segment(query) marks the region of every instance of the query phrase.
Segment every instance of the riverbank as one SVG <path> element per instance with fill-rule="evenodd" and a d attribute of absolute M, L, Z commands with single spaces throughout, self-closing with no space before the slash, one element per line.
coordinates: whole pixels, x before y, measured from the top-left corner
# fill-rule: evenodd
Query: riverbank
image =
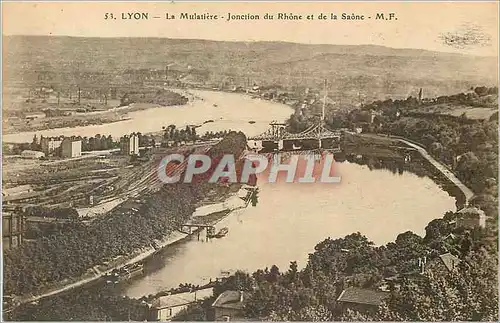
<path fill-rule="evenodd" d="M 445 165 L 439 162 L 430 155 L 427 150 L 416 144 L 404 138 L 398 138 L 398 140 L 407 145 L 415 149 L 426 159 L 444 176 L 454 185 L 461 191 L 464 197 L 464 204 L 462 207 L 466 207 L 474 196 L 474 194 L 470 188 L 469 188 L 458 179 L 453 172 L 448 169 Z"/>
<path fill-rule="evenodd" d="M 142 89 L 132 94 L 125 94 L 121 99 L 120 105 L 111 107 L 106 105 L 98 110 L 90 104 L 66 104 L 62 106 L 45 102 L 36 104 L 26 103 L 22 104 L 28 106 L 16 110 L 16 113 L 23 118 L 27 111 L 44 113 L 44 117 L 37 118 L 24 122 L 20 122 L 21 118 L 11 118 L 6 122 L 4 122 L 4 133 L 12 135 L 18 133 L 28 131 L 39 131 L 63 128 L 75 128 L 81 126 L 96 125 L 100 125 L 128 120 L 130 113 L 156 107 L 163 108 L 173 106 L 181 106 L 186 104 L 188 100 L 186 97 L 172 91 L 161 89 L 155 91 Z M 7 113 L 11 112 L 6 109 Z"/>
<path fill-rule="evenodd" d="M 30 302 L 34 302 L 44 298 L 68 291 L 75 288 L 85 285 L 100 279 L 114 270 L 117 270 L 127 265 L 134 264 L 139 262 L 151 256 L 160 249 L 168 246 L 180 241 L 188 236 L 188 235 L 178 232 L 174 232 L 168 237 L 158 243 L 158 248 L 154 248 L 152 247 L 140 250 L 139 253 L 132 258 L 119 265 L 109 268 L 104 271 L 100 271 L 94 268 L 96 272 L 94 276 L 87 278 L 81 279 L 75 282 L 68 284 L 63 287 L 53 289 L 42 294 L 30 297 L 16 299 L 19 305 Z"/>
<path fill-rule="evenodd" d="M 394 147 L 396 143 L 401 143 L 415 150 L 426 160 L 427 160 L 430 166 L 437 170 L 442 177 L 460 191 L 461 196 L 455 196 L 457 200 L 457 209 L 460 209 L 468 205 L 473 198 L 474 194 L 471 189 L 461 182 L 450 169 L 432 157 L 421 145 L 406 138 L 395 136 L 391 136 L 376 134 L 359 134 L 349 133 L 350 135 L 365 139 L 372 140 L 383 146 L 384 142 L 386 143 L 388 147 Z M 443 187 L 448 191 L 451 189 Z"/>
<path fill-rule="evenodd" d="M 71 283 L 67 283 L 62 287 L 54 288 L 38 295 L 18 298 L 16 300 L 17 306 L 27 303 L 39 301 L 41 299 L 71 290 L 96 281 L 113 272 L 127 265 L 135 264 L 145 260 L 151 257 L 156 253 L 166 248 L 189 238 L 197 233 L 195 230 L 191 235 L 177 231 L 176 230 L 163 239 L 154 241 L 154 245 L 146 248 L 142 248 L 133 253 L 133 256 L 125 260 L 121 259 L 120 263 L 116 265 L 112 265 L 103 270 L 98 268 L 99 266 L 93 267 L 94 274 L 92 276 L 83 278 Z M 192 216 L 186 223 L 195 224 L 215 225 L 219 222 L 233 213 L 243 208 L 247 207 L 250 201 L 251 195 L 247 195 L 245 202 L 245 206 L 232 209 L 228 209 L 212 213 L 204 216 L 196 217 Z M 237 194 L 237 193 L 226 198 L 226 202 L 231 201 Z"/>

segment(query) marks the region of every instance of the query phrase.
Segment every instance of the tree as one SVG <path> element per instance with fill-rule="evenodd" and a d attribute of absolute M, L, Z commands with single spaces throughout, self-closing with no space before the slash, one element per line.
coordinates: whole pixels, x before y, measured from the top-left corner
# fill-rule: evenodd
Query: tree
<path fill-rule="evenodd" d="M 94 149 L 92 150 L 102 150 L 102 143 L 101 136 L 100 134 L 96 134 L 95 137 L 94 145 Z"/>
<path fill-rule="evenodd" d="M 290 267 L 287 273 L 288 279 L 290 283 L 295 283 L 297 282 L 299 277 L 298 272 L 298 268 L 297 263 L 296 261 L 292 261 L 291 263 L 290 261 Z"/>
<path fill-rule="evenodd" d="M 255 207 L 258 203 L 258 188 L 256 189 L 255 190 L 251 196 L 251 202 L 253 207 Z"/>
<path fill-rule="evenodd" d="M 488 90 L 489 90 L 488 88 L 484 86 L 482 86 L 474 88 L 474 92 L 479 96 L 484 96 L 488 94 Z"/>
<path fill-rule="evenodd" d="M 273 265 L 270 270 L 269 277 L 268 275 L 269 282 L 273 283 L 277 282 L 280 276 L 279 268 L 275 265 Z"/>
<path fill-rule="evenodd" d="M 460 263 L 457 273 L 451 272 L 445 275 L 437 275 L 430 279 L 404 279 L 398 292 L 393 294 L 387 302 L 387 306 L 382 307 L 378 313 L 378 319 L 387 320 L 428 321 L 491 321 L 498 321 L 498 294 L 497 273 L 498 260 L 483 250 L 473 253 Z"/>
<path fill-rule="evenodd" d="M 129 93 L 128 92 L 124 94 L 120 99 L 120 106 L 124 106 L 129 104 L 133 102 L 131 101 Z"/>
<path fill-rule="evenodd" d="M 198 302 L 193 304 L 188 305 L 188 307 L 177 314 L 171 321 L 208 321 L 209 319 L 207 312 L 208 312 L 207 308 L 209 308 L 211 304 L 207 304 L 207 306 L 203 303 Z"/>
<path fill-rule="evenodd" d="M 214 296 L 216 297 L 225 291 L 229 290 L 242 291 L 251 291 L 253 286 L 253 278 L 249 274 L 242 271 L 237 271 L 235 274 L 217 283 L 214 287 Z"/>
<path fill-rule="evenodd" d="M 191 129 L 191 139 L 193 142 L 194 143 L 197 139 L 198 141 L 198 136 L 196 132 L 196 128 L 194 127 L 192 128 Z"/>
<path fill-rule="evenodd" d="M 32 144 L 31 142 L 30 148 L 33 150 L 39 150 L 39 145 L 37 136 L 36 133 L 33 137 Z"/>

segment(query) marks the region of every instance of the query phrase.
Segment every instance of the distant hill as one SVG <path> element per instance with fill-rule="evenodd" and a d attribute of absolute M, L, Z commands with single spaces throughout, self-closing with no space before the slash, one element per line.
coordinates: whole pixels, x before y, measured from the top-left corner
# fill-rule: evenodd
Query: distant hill
<path fill-rule="evenodd" d="M 19 80 L 27 71 L 38 70 L 75 74 L 84 72 L 99 73 L 108 76 L 108 81 L 112 81 L 112 74 L 119 74 L 127 69 L 152 68 L 162 70 L 169 64 L 205 72 L 205 81 L 215 83 L 223 81 L 230 84 L 243 85 L 249 82 L 264 85 L 278 84 L 289 87 L 320 87 L 324 78 L 328 78 L 331 84 L 330 96 L 346 103 L 357 103 L 362 96 L 366 102 L 389 97 L 398 98 L 417 94 L 420 87 L 424 88 L 424 95 L 432 97 L 465 91 L 472 86 L 484 85 L 489 86 L 497 85 L 497 60 L 493 57 L 479 57 L 414 49 L 399 49 L 370 45 L 349 46 L 343 45 L 312 45 L 281 42 L 228 42 L 158 38 L 83 38 L 55 36 L 5 36 L 4 40 L 5 78 L 9 80 Z M 107 82 L 105 77 L 100 82 Z"/>

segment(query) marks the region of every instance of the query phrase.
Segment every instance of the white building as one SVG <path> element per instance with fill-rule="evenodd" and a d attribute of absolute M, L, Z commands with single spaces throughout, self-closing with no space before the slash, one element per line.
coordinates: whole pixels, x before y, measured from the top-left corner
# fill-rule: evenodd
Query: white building
<path fill-rule="evenodd" d="M 163 296 L 155 299 L 151 305 L 151 320 L 162 321 L 168 321 L 170 320 L 181 311 L 191 304 L 208 297 L 212 296 L 213 292 L 212 288 L 191 292 L 189 292 L 171 295 Z"/>
<path fill-rule="evenodd" d="M 263 149 L 262 141 L 260 140 L 248 140 L 247 142 L 248 148 L 255 151 L 259 151 Z"/>
<path fill-rule="evenodd" d="M 42 152 L 44 152 L 46 156 L 53 155 L 57 153 L 57 151 L 61 146 L 62 142 L 64 138 L 63 136 L 59 137 L 44 137 L 40 139 L 41 146 Z"/>
<path fill-rule="evenodd" d="M 131 155 L 139 155 L 139 137 L 137 134 L 133 133 L 128 136 L 123 136 L 120 140 L 120 150 L 122 154 Z"/>
<path fill-rule="evenodd" d="M 80 157 L 81 155 L 82 145 L 82 141 L 79 139 L 67 137 L 63 139 L 61 146 L 62 147 L 61 151 L 61 155 L 63 158 L 67 158 Z"/>

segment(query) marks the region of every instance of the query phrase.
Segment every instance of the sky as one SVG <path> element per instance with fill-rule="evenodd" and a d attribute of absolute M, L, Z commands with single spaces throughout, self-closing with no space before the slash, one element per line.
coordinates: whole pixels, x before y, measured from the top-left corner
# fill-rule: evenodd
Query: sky
<path fill-rule="evenodd" d="M 2 17 L 3 35 L 60 35 L 86 37 L 157 37 L 238 41 L 283 41 L 310 44 L 333 44 L 348 45 L 369 44 L 400 48 L 412 48 L 498 57 L 498 2 L 443 2 L 349 2 L 321 2 L 261 3 L 187 2 L 151 2 L 147 3 L 125 2 L 4 2 Z M 178 15 L 183 13 L 216 14 L 225 18 L 217 20 L 163 20 L 166 13 Z M 151 19 L 138 21 L 121 18 L 122 12 L 127 17 L 129 12 L 146 12 Z M 226 20 L 229 14 L 251 14 L 260 15 L 260 20 Z M 303 21 L 288 21 L 276 19 L 278 13 L 303 15 Z M 365 21 L 341 20 L 342 13 L 364 15 Z M 396 20 L 375 20 L 376 13 L 391 13 L 395 13 Z M 321 12 L 329 17 L 334 12 L 339 20 L 317 20 Z M 265 13 L 274 14 L 275 20 L 263 20 Z M 106 13 L 111 13 L 118 19 L 104 19 Z M 314 20 L 306 20 L 306 15 L 313 15 Z M 153 19 L 158 15 L 163 19 Z"/>

